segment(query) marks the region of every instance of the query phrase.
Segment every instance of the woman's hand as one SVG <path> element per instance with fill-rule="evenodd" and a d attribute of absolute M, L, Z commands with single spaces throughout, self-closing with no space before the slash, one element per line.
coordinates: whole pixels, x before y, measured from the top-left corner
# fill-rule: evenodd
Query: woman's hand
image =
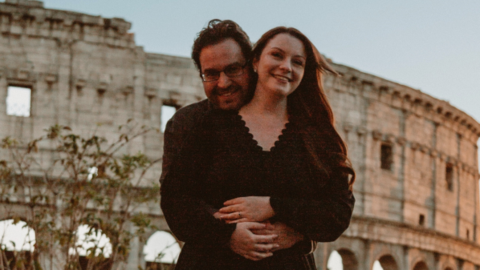
<path fill-rule="evenodd" d="M 274 211 L 270 204 L 270 197 L 251 196 L 247 197 L 241 197 L 237 198 L 224 202 L 225 207 L 221 208 L 218 213 L 221 213 L 218 216 L 228 224 L 232 223 L 249 222 L 261 222 L 271 218 L 275 215 Z"/>

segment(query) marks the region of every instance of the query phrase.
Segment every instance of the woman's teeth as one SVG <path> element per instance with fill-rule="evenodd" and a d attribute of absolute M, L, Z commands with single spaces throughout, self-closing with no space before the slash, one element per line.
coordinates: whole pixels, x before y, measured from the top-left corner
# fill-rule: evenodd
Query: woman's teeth
<path fill-rule="evenodd" d="M 280 80 L 285 82 L 289 82 L 291 80 L 289 78 L 282 76 L 276 75 L 275 77 Z"/>

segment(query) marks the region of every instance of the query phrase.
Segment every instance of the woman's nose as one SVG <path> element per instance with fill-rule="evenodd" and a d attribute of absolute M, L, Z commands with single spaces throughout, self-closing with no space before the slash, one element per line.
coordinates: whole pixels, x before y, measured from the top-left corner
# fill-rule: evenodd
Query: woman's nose
<path fill-rule="evenodd" d="M 282 70 L 284 70 L 288 72 L 291 72 L 292 70 L 291 62 L 290 59 L 284 59 L 286 60 L 282 61 L 281 66 L 280 66 Z"/>

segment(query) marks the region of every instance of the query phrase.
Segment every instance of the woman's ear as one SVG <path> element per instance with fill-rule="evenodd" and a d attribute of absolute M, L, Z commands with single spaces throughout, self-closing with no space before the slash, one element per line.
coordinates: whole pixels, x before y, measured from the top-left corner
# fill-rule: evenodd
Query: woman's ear
<path fill-rule="evenodd" d="M 254 73 L 257 73 L 258 63 L 258 59 L 254 58 L 256 59 L 253 59 L 252 64 L 252 66 Z"/>

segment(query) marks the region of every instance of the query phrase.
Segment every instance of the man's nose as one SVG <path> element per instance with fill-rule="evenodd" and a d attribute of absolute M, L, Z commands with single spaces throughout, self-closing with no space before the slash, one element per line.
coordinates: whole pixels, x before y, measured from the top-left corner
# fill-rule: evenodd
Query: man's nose
<path fill-rule="evenodd" d="M 218 80 L 217 85 L 219 88 L 226 88 L 230 86 L 231 84 L 231 79 L 223 72 L 221 72 Z"/>

